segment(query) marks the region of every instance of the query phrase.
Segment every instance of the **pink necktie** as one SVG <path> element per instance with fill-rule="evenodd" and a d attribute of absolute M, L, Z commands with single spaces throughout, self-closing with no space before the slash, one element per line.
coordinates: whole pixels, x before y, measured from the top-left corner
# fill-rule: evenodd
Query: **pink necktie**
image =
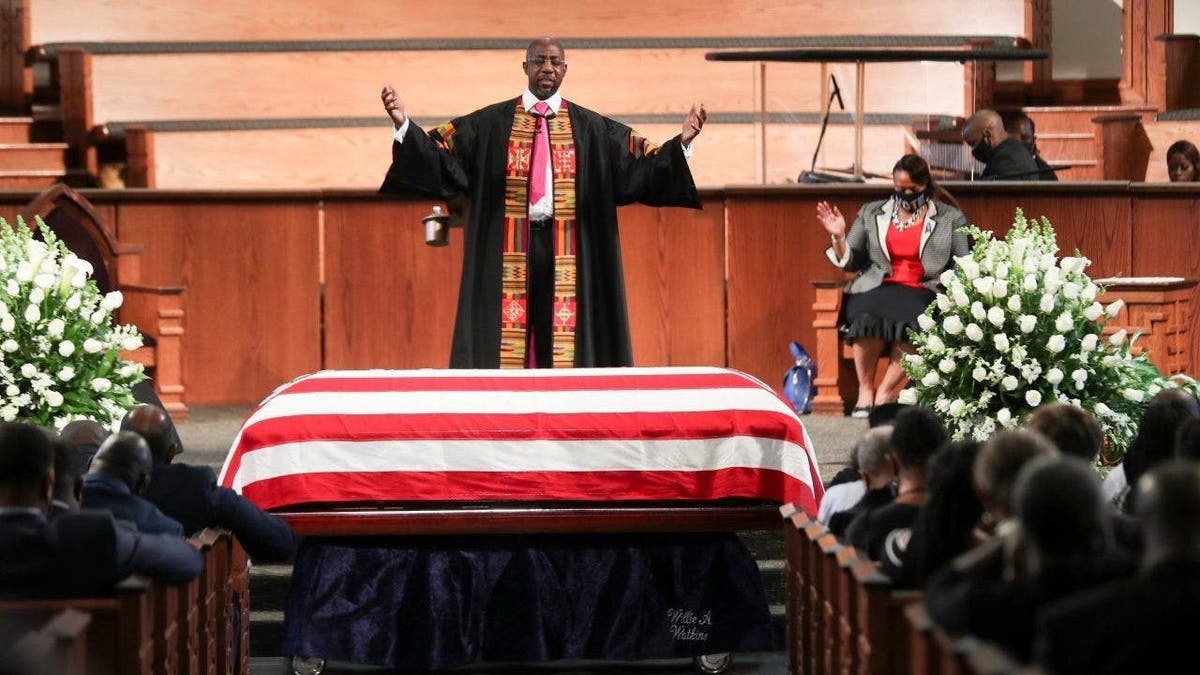
<path fill-rule="evenodd" d="M 550 112 L 550 107 L 544 102 L 540 101 L 533 106 L 533 114 L 537 120 L 531 157 L 529 196 L 529 203 L 534 204 L 538 202 L 546 195 L 546 172 L 549 154 L 549 147 L 547 117 Z"/>

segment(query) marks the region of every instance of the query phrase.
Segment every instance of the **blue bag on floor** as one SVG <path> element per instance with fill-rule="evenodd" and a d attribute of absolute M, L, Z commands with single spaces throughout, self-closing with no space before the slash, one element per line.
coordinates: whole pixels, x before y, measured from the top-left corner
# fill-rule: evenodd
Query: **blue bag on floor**
<path fill-rule="evenodd" d="M 800 414 L 808 414 L 812 412 L 812 401 L 816 393 L 815 379 L 817 375 L 817 368 L 804 347 L 799 342 L 790 342 L 790 349 L 795 359 L 795 364 L 784 374 L 783 391 L 785 397 L 791 404 L 796 412 Z"/>

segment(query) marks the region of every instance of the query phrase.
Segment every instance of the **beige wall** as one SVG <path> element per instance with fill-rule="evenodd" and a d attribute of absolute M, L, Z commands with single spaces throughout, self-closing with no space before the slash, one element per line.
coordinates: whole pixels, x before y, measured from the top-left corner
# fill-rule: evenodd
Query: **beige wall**
<path fill-rule="evenodd" d="M 1122 0 L 1052 0 L 1051 7 L 1053 22 L 1053 77 L 1057 80 L 1120 78 L 1121 70 Z M 1200 4 L 1200 0 L 1181 0 L 1176 3 L 1189 2 Z"/>
<path fill-rule="evenodd" d="M 1175 0 L 1174 7 L 1174 32 L 1180 34 L 1196 34 L 1200 35 L 1200 0 Z"/>

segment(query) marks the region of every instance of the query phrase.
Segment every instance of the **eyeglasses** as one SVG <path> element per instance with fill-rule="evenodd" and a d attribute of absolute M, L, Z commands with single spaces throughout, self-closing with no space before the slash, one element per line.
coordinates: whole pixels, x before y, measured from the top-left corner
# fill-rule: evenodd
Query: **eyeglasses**
<path fill-rule="evenodd" d="M 538 56 L 528 60 L 529 64 L 535 66 L 540 67 L 548 63 L 555 68 L 561 67 L 566 64 L 565 59 L 555 57 Z"/>

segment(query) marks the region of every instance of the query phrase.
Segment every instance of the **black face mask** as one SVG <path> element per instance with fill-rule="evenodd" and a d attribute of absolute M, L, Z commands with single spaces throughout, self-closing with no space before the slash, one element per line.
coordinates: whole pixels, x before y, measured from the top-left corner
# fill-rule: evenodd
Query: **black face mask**
<path fill-rule="evenodd" d="M 981 137 L 979 142 L 971 148 L 971 150 L 973 157 L 982 163 L 986 164 L 989 161 L 993 154 L 993 150 L 986 137 Z"/>
<path fill-rule="evenodd" d="M 894 190 L 894 198 L 898 207 L 903 210 L 911 213 L 916 211 L 929 202 L 929 195 L 927 190 L 919 193 L 908 193 L 898 190 Z"/>

